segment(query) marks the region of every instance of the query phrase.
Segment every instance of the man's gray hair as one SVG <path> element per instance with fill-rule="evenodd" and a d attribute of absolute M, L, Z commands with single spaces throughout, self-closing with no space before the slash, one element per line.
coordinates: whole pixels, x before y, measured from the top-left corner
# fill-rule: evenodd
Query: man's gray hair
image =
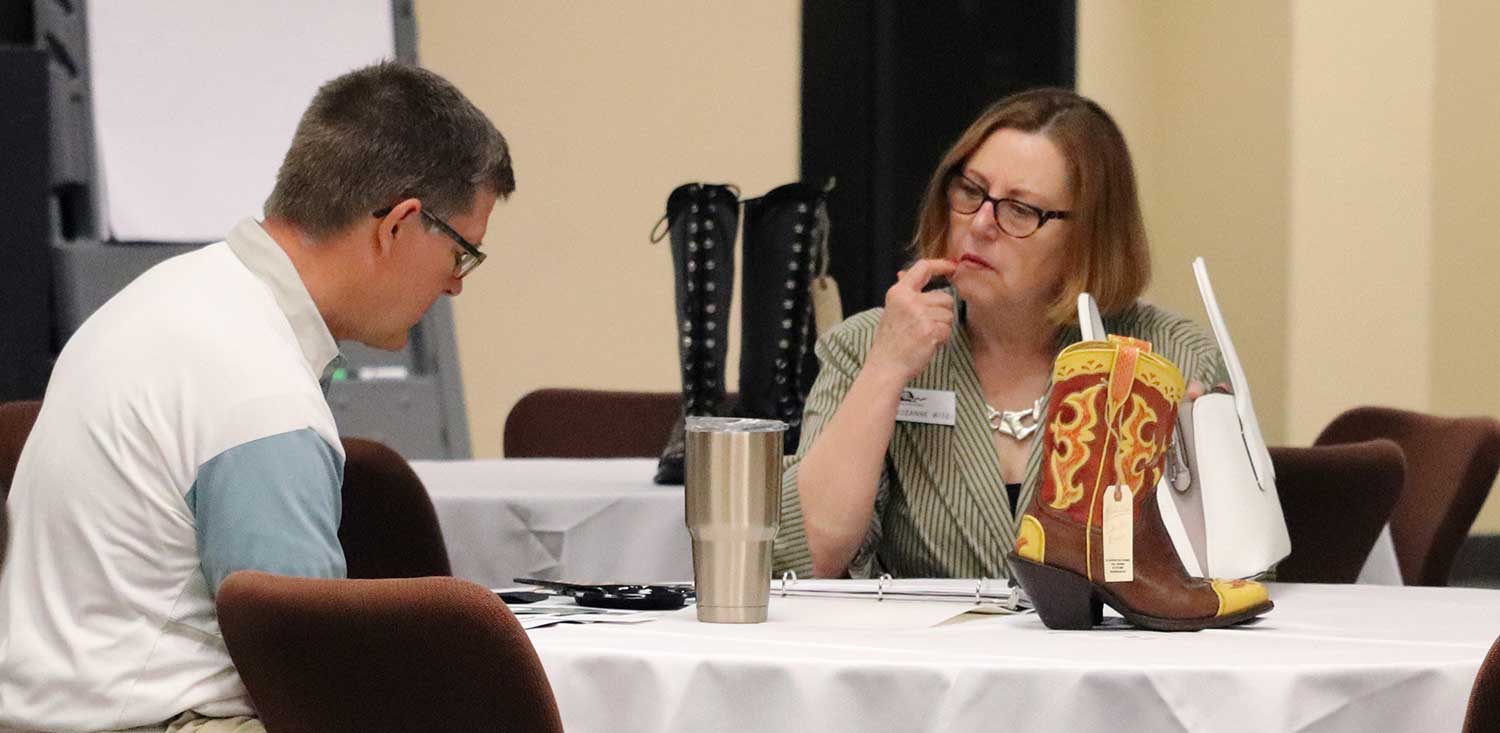
<path fill-rule="evenodd" d="M 432 214 L 445 218 L 468 211 L 481 188 L 505 199 L 516 186 L 507 142 L 490 120 L 447 80 L 421 67 L 384 61 L 343 75 L 323 84 L 302 116 L 265 208 L 267 216 L 286 220 L 317 238 L 334 234 L 405 198 L 417 197 Z"/>

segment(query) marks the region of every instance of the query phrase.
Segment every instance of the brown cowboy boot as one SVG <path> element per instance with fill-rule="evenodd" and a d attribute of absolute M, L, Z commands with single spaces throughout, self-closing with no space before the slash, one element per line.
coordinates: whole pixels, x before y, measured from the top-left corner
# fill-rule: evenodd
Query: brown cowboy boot
<path fill-rule="evenodd" d="M 1045 423 L 1041 484 L 1021 521 L 1015 548 L 1010 559 L 1018 580 L 1029 596 L 1046 626 L 1055 629 L 1086 629 L 1102 621 L 1102 603 L 1108 603 L 1134 625 L 1160 631 L 1195 630 L 1239 624 L 1271 610 L 1265 586 L 1252 581 L 1195 579 L 1185 572 L 1160 517 L 1155 496 L 1185 383 L 1178 369 L 1143 341 L 1112 336 L 1109 342 L 1089 341 L 1070 346 L 1057 357 Z"/>

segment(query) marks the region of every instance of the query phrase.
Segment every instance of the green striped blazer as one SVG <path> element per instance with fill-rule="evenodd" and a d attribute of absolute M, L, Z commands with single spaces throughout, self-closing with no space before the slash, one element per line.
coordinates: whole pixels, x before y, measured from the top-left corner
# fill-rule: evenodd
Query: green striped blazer
<path fill-rule="evenodd" d="M 957 413 L 955 427 L 897 421 L 878 488 L 871 525 L 848 570 L 852 577 L 872 577 L 886 572 L 896 577 L 960 577 L 1009 578 L 1006 557 L 1015 542 L 1017 519 L 1008 502 L 975 368 L 968 329 L 960 317 L 949 342 L 939 349 L 926 369 L 909 383 L 909 387 L 955 392 Z M 871 347 L 883 310 L 877 307 L 847 319 L 818 342 L 815 349 L 822 368 L 807 398 L 799 449 L 784 462 L 781 526 L 775 545 L 773 567 L 778 578 L 788 569 L 802 576 L 812 573 L 798 489 L 799 463 L 848 392 Z M 1104 319 L 1108 332 L 1143 339 L 1178 366 L 1185 378 L 1211 385 L 1228 380 L 1215 341 L 1192 321 L 1141 302 Z M 1026 507 L 1037 489 L 1042 440 L 1034 440 L 1017 506 Z M 1072 325 L 1059 333 L 1059 349 L 1082 339 L 1078 327 Z"/>

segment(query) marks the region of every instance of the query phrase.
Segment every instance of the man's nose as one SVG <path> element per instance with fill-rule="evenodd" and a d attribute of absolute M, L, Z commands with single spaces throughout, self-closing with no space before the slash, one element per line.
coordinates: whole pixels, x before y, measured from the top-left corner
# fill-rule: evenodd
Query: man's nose
<path fill-rule="evenodd" d="M 445 290 L 446 293 L 451 296 L 456 296 L 460 295 L 463 289 L 463 280 L 460 278 L 450 276 L 449 283 Z"/>

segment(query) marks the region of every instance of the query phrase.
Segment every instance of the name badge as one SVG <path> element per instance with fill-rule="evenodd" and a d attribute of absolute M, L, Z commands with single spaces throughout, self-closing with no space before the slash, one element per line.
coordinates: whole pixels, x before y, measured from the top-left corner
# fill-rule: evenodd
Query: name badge
<path fill-rule="evenodd" d="M 908 388 L 902 390 L 897 413 L 898 421 L 950 426 L 955 425 L 956 407 L 955 393 L 951 391 Z"/>

